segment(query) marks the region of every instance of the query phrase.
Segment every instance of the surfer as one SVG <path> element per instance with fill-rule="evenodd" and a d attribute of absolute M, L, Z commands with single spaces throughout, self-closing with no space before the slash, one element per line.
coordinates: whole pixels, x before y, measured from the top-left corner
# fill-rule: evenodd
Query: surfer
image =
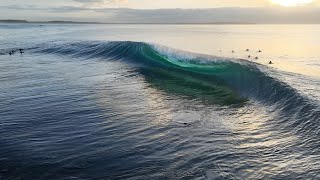
<path fill-rule="evenodd" d="M 24 50 L 20 48 L 19 50 L 21 55 L 25 52 L 22 51 Z"/>
<path fill-rule="evenodd" d="M 257 60 L 260 58 L 256 57 L 254 58 Z"/>
<path fill-rule="evenodd" d="M 273 62 L 271 61 L 269 61 L 269 64 L 273 64 Z"/>
<path fill-rule="evenodd" d="M 250 49 L 246 49 L 247 53 L 249 50 Z"/>
<path fill-rule="evenodd" d="M 248 58 L 251 58 L 251 55 L 248 55 Z"/>
<path fill-rule="evenodd" d="M 12 52 L 9 52 L 10 57 L 12 54 Z"/>
<path fill-rule="evenodd" d="M 259 50 L 258 52 L 261 53 L 263 51 Z"/>

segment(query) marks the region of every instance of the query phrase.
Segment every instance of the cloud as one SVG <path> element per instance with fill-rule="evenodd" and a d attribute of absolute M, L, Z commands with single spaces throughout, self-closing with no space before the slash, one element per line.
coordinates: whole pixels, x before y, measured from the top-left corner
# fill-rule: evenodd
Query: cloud
<path fill-rule="evenodd" d="M 107 21 L 117 23 L 124 23 L 128 22 L 137 23 L 226 23 L 230 22 L 235 23 L 320 23 L 320 8 L 291 9 L 284 10 L 280 8 L 216 8 L 212 9 L 169 9 L 147 10 L 124 9 L 114 10 L 112 12 L 112 18 L 105 20 Z M 110 9 L 100 9 L 94 11 L 98 12 L 102 12 L 102 14 L 106 12 L 111 12 Z"/>
<path fill-rule="evenodd" d="M 102 7 L 120 7 L 127 6 L 128 0 L 72 0 L 74 1 L 82 4 L 86 6 L 86 7 L 90 6 L 89 7 L 104 8 Z"/>
<path fill-rule="evenodd" d="M 72 0 L 74 1 L 82 3 L 89 3 L 104 2 L 115 3 L 119 2 L 123 2 L 125 0 Z"/>
<path fill-rule="evenodd" d="M 25 11 L 38 11 L 55 12 L 60 12 L 58 13 L 65 12 L 71 12 L 88 11 L 92 11 L 92 9 L 87 8 L 83 7 L 69 6 L 49 7 L 42 7 L 31 5 L 26 5 L 20 6 L 22 5 L 16 6 L 11 5 L 9 6 L 0 6 L 0 9 L 14 10 Z"/>
<path fill-rule="evenodd" d="M 103 0 L 73 0 L 73 1 L 81 3 L 96 3 L 103 2 Z"/>
<path fill-rule="evenodd" d="M 0 6 L 1 11 L 7 16 L 1 15 L 12 19 L 18 18 L 17 14 L 22 14 L 18 17 L 24 18 L 23 14 L 28 15 L 29 19 L 49 19 L 53 17 L 64 17 L 58 20 L 69 20 L 68 17 L 80 21 L 89 19 L 93 21 L 97 21 L 109 23 L 218 23 L 228 22 L 239 23 L 320 23 L 320 7 L 301 7 L 293 8 L 271 7 L 249 8 L 220 8 L 198 9 L 140 9 L 118 8 L 109 8 L 86 6 L 65 6 L 47 7 L 31 5 L 11 5 L 9 6 Z M 84 1 L 96 2 L 95 0 L 79 0 Z"/>

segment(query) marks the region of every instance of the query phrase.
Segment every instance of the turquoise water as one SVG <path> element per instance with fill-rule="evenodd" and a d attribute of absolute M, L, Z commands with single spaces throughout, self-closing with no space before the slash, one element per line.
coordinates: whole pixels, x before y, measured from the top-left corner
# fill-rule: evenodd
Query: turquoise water
<path fill-rule="evenodd" d="M 318 179 L 320 171 L 319 132 L 320 109 L 319 96 L 319 53 L 317 43 L 311 39 L 318 37 L 302 36 L 320 30 L 319 26 L 295 25 L 285 38 L 280 36 L 290 27 L 269 25 L 243 26 L 199 26 L 137 25 L 39 25 L 3 24 L 0 27 L 1 36 L 0 77 L 0 178 L 5 179 L 267 179 Z M 280 44 L 291 44 L 279 49 L 267 48 L 271 37 Z M 6 52 L 20 47 L 25 49 L 25 54 L 9 56 Z M 260 56 L 259 60 L 246 59 L 247 52 L 240 45 L 249 49 L 252 56 Z M 295 52 L 296 40 L 301 44 L 301 51 Z M 264 51 L 259 53 L 252 49 L 258 46 Z M 286 52 L 294 52 L 283 57 L 282 50 Z M 274 65 L 268 65 L 269 59 L 273 61 Z"/>

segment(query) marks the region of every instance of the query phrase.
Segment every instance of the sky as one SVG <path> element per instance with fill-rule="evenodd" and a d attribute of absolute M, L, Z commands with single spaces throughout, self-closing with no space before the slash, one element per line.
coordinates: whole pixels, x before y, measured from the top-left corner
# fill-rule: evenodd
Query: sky
<path fill-rule="evenodd" d="M 212 23 L 216 22 L 255 23 L 320 23 L 320 0 L 40 0 L 0 0 L 0 19 L 25 19 L 31 21 L 62 20 L 83 21 L 94 21 L 112 23 Z"/>

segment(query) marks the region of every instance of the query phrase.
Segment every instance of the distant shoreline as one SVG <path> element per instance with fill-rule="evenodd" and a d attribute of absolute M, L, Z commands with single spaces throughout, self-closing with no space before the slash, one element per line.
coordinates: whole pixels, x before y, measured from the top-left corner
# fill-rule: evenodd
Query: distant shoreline
<path fill-rule="evenodd" d="M 107 22 L 106 23 L 100 22 L 90 22 L 72 21 L 36 21 L 18 20 L 14 20 L 8 19 L 10 20 L 0 20 L 0 23 L 37 23 L 42 24 L 40 23 L 47 24 L 209 24 L 207 25 L 212 24 L 257 24 L 255 23 L 237 22 L 217 22 L 199 23 L 194 23 L 190 22 L 190 23 L 187 22 L 183 23 L 185 22 L 178 23 L 180 22 L 174 23 L 127 23 Z"/>
<path fill-rule="evenodd" d="M 35 23 L 52 24 L 102 24 L 104 23 L 96 22 L 85 22 L 69 21 L 35 21 L 19 20 L 14 20 L 8 19 L 10 20 L 0 20 L 0 23 Z"/>
<path fill-rule="evenodd" d="M 278 25 L 285 24 L 283 25 L 290 24 L 304 24 L 306 25 L 311 24 L 309 25 L 316 24 L 320 24 L 320 23 L 259 23 L 239 22 L 213 22 L 201 23 L 193 22 L 187 23 L 189 22 L 163 23 L 125 23 L 109 22 L 103 23 L 105 22 L 91 22 L 71 21 L 36 21 L 18 20 L 14 20 L 8 19 L 10 20 L 0 20 L 0 23 L 13 23 L 11 24 L 17 23 L 24 24 L 22 23 L 31 24 L 117 24 L 121 25 L 122 24 L 137 25 L 141 24 L 139 25 L 254 25 L 273 24 Z"/>

